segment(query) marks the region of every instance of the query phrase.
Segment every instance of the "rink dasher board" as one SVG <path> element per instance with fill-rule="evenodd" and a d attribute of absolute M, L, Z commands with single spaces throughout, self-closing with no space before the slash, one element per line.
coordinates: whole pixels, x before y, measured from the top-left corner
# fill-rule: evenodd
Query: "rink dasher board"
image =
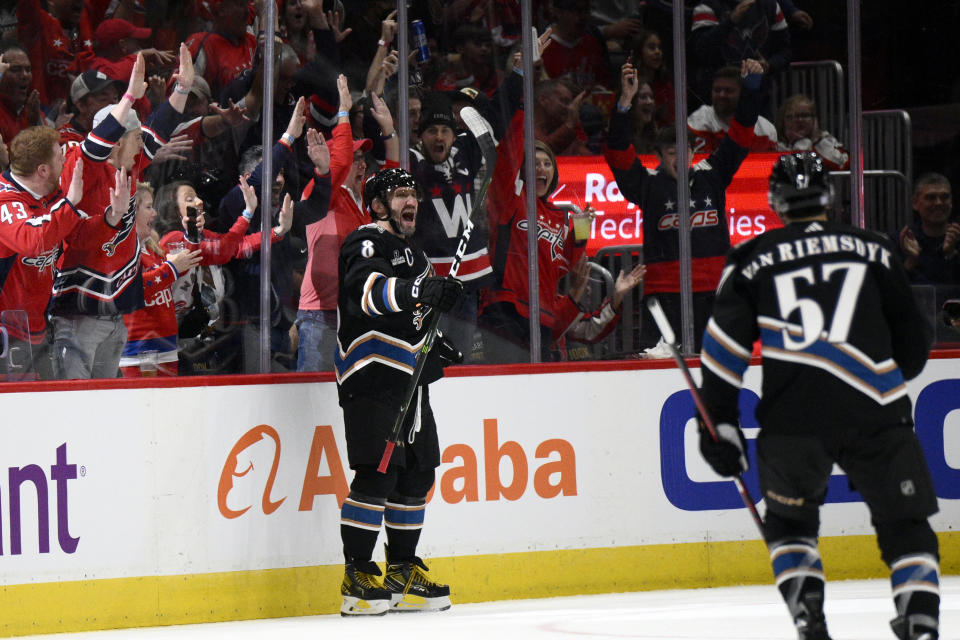
<path fill-rule="evenodd" d="M 339 506 L 350 478 L 335 385 L 330 382 L 279 383 L 3 393 L 7 422 L 0 448 L 0 580 L 4 593 L 0 631 L 13 634 L 335 612 L 340 569 Z M 451 582 L 460 601 L 767 581 L 769 577 L 765 551 L 745 510 L 704 505 L 701 488 L 720 482 L 699 458 L 692 420 L 671 437 L 672 450 L 662 437 L 685 390 L 674 368 L 577 371 L 554 367 L 551 372 L 493 376 L 457 375 L 434 384 L 431 393 L 444 460 L 428 510 L 420 551 L 440 578 Z M 823 514 L 823 548 L 828 574 L 837 577 L 883 576 L 865 507 L 860 503 L 826 504 Z M 941 483 L 953 481 L 960 465 L 960 390 L 942 420 Z M 941 499 L 934 526 L 941 533 L 944 573 L 960 573 L 955 532 L 960 524 L 960 506 L 955 496 Z M 909 387 L 912 397 L 960 384 L 958 359 L 934 359 Z M 668 490 L 665 469 L 683 461 L 685 482 Z M 759 369 L 751 366 L 744 386 L 757 391 Z"/>

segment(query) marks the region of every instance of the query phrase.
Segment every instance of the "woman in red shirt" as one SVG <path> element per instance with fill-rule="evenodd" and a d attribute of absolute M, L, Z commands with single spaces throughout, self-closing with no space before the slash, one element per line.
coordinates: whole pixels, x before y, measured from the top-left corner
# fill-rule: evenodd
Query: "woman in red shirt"
<path fill-rule="evenodd" d="M 496 283 L 483 296 L 479 322 L 488 332 L 484 337 L 484 353 L 486 361 L 492 363 L 522 362 L 529 361 L 530 338 L 529 323 L 530 312 L 527 244 L 526 185 L 523 181 L 523 110 L 516 112 L 498 150 L 498 157 L 487 200 L 490 223 L 490 254 Z M 548 356 L 556 322 L 558 281 L 585 252 L 586 241 L 575 243 L 566 212 L 552 204 L 548 198 L 557 187 L 558 177 L 554 154 L 546 144 L 537 140 L 535 158 L 540 318 L 541 355 Z"/>

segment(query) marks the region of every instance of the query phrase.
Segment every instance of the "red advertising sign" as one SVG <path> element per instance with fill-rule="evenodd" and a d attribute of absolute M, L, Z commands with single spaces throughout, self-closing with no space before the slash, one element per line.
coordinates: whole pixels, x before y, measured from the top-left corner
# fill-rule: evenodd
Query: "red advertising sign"
<path fill-rule="evenodd" d="M 558 203 L 572 203 L 583 209 L 592 205 L 598 214 L 592 224 L 591 235 L 587 247 L 588 255 L 593 255 L 602 247 L 643 243 L 642 230 L 642 211 L 633 203 L 626 200 L 621 194 L 609 168 L 602 156 L 558 157 L 559 183 L 552 201 Z M 774 212 L 769 209 L 767 198 L 769 173 L 780 153 L 751 153 L 740 167 L 727 191 L 726 201 L 729 230 L 732 245 L 751 238 L 769 229 L 780 227 L 782 223 Z M 651 169 L 659 165 L 656 156 L 645 155 L 640 157 L 644 165 Z"/>

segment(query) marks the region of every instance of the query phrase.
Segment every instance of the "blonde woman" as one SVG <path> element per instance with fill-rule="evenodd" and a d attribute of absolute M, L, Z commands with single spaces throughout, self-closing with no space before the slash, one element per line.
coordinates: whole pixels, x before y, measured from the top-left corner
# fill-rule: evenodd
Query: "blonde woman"
<path fill-rule="evenodd" d="M 154 191 L 148 183 L 137 183 L 137 208 L 135 222 L 135 230 L 141 245 L 140 264 L 144 285 L 144 307 L 124 316 L 128 337 L 120 359 L 120 369 L 122 377 L 141 377 L 141 362 L 146 358 L 145 353 L 157 352 L 157 376 L 177 376 L 177 323 L 172 294 L 173 286 L 177 279 L 202 261 L 202 252 L 185 250 L 168 254 L 160 246 L 157 235 L 152 226 L 157 213 L 154 207 Z"/>

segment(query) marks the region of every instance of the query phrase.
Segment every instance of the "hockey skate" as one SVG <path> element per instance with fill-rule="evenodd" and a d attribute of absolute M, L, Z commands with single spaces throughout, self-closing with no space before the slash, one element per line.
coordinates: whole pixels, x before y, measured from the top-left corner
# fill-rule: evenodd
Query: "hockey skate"
<path fill-rule="evenodd" d="M 341 616 L 384 615 L 390 607 L 391 601 L 391 593 L 380 584 L 376 577 L 382 575 L 376 564 L 372 562 L 361 562 L 359 563 L 347 563 L 341 587 L 343 598 L 341 609 Z"/>
<path fill-rule="evenodd" d="M 414 557 L 411 561 L 388 563 L 383 587 L 388 590 L 391 598 L 390 611 L 402 612 L 411 611 L 442 611 L 451 607 L 449 586 L 433 582 L 424 573 L 429 570 L 419 557 Z"/>
<path fill-rule="evenodd" d="M 891 621 L 891 627 L 895 634 L 899 640 L 938 640 L 939 636 L 938 631 L 938 624 L 935 618 L 929 616 L 913 614 L 907 618 L 903 616 L 899 616 Z"/>
<path fill-rule="evenodd" d="M 823 612 L 822 594 L 818 592 L 807 593 L 803 600 L 802 612 L 794 620 L 798 633 L 798 640 L 832 640 L 828 633 L 825 618 Z"/>

